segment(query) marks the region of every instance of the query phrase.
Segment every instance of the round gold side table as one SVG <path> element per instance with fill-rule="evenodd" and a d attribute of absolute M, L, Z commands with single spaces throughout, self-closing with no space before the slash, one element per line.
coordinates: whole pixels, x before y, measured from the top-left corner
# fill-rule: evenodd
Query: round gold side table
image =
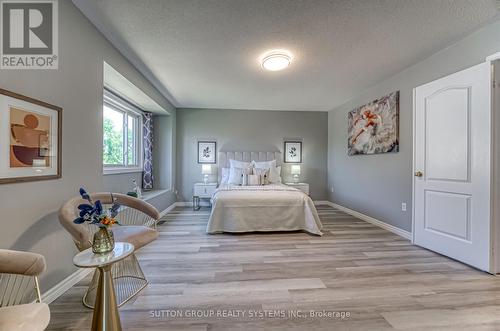
<path fill-rule="evenodd" d="M 99 279 L 92 321 L 92 331 L 121 331 L 121 324 L 116 301 L 113 280 L 111 274 L 111 270 L 113 263 L 117 262 L 127 257 L 134 252 L 134 245 L 124 242 L 116 242 L 114 250 L 109 253 L 100 255 L 92 253 L 92 248 L 87 249 L 77 254 L 73 260 L 74 265 L 81 268 L 98 268 L 99 272 Z"/>

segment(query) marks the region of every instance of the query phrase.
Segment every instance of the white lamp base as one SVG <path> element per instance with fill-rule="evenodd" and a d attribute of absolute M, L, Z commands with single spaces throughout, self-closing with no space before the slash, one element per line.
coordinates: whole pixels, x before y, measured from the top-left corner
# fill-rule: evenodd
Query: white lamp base
<path fill-rule="evenodd" d="M 294 183 L 297 183 L 295 184 L 299 183 L 299 175 L 293 175 Z"/>
<path fill-rule="evenodd" d="M 204 175 L 204 184 L 207 184 L 208 182 L 208 175 Z"/>

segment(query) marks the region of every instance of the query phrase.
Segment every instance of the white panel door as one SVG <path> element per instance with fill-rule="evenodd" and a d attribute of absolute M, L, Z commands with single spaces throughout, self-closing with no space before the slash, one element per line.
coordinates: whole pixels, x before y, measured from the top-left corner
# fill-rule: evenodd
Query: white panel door
<path fill-rule="evenodd" d="M 486 271 L 490 271 L 490 170 L 491 76 L 489 63 L 484 63 L 418 87 L 414 91 L 415 112 L 414 209 L 414 243 Z"/>

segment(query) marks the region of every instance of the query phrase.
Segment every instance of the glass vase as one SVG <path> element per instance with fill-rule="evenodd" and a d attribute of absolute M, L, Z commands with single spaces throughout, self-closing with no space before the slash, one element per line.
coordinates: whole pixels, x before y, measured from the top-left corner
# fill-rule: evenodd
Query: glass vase
<path fill-rule="evenodd" d="M 95 232 L 93 238 L 92 249 L 93 253 L 98 254 L 105 254 L 114 250 L 115 244 L 113 232 L 106 227 L 100 227 L 98 231 Z"/>

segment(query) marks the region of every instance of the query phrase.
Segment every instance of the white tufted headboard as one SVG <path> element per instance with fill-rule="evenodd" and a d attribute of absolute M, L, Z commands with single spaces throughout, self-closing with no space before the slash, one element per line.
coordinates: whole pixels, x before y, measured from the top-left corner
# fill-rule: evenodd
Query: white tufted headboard
<path fill-rule="evenodd" d="M 282 165 L 282 152 L 218 152 L 218 181 L 220 182 L 222 172 L 222 168 L 228 168 L 230 159 L 241 161 L 251 162 L 252 160 L 259 161 L 269 161 L 276 160 L 277 167 L 278 166 Z"/>

